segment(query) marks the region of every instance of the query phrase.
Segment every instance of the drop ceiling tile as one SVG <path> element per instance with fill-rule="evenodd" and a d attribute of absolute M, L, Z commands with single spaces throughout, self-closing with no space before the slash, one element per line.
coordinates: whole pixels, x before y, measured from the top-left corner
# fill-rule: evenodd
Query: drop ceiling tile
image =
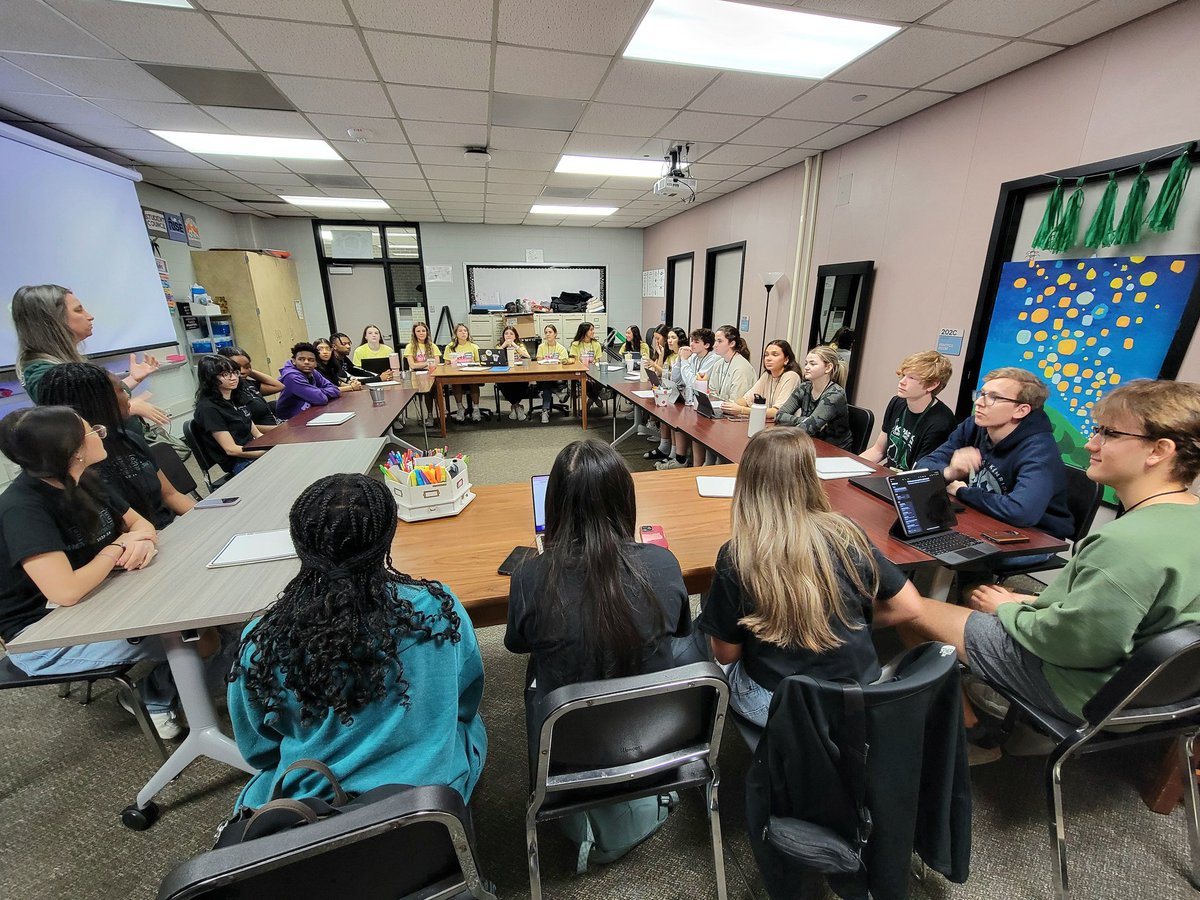
<path fill-rule="evenodd" d="M 485 209 L 486 213 L 523 213 L 527 212 L 531 204 L 529 202 L 507 203 L 494 203 L 489 200 L 486 204 Z"/>
<path fill-rule="evenodd" d="M 227 171 L 236 170 L 271 173 L 284 173 L 289 171 L 279 160 L 263 157 L 256 157 L 235 155 L 208 156 L 219 166 Z"/>
<path fill-rule="evenodd" d="M 485 189 L 483 182 L 466 181 L 457 179 L 437 180 L 431 178 L 429 182 L 431 190 L 435 193 L 457 193 L 475 194 L 482 197 Z"/>
<path fill-rule="evenodd" d="M 182 103 L 161 103 L 131 100 L 97 99 L 95 103 L 112 113 L 140 127 L 166 130 L 207 132 L 212 133 L 227 133 L 231 130 L 195 106 Z"/>
<path fill-rule="evenodd" d="M 689 108 L 702 111 L 762 116 L 768 114 L 794 100 L 804 92 L 819 84 L 816 80 L 771 75 L 736 72 L 725 72 L 697 98 L 691 103 Z"/>
<path fill-rule="evenodd" d="M 954 94 L 921 90 L 913 90 L 866 113 L 854 120 L 854 124 L 874 126 L 881 126 L 890 124 L 954 96 Z"/>
<path fill-rule="evenodd" d="M 324 78 L 275 74 L 271 79 L 282 93 L 286 95 L 301 111 L 377 117 L 391 117 L 394 113 L 381 85 L 375 81 L 352 81 Z"/>
<path fill-rule="evenodd" d="M 510 184 L 495 182 L 489 179 L 486 191 L 489 197 L 494 196 L 501 197 L 505 196 L 526 197 L 537 196 L 542 188 L 537 184 Z"/>
<path fill-rule="evenodd" d="M 499 45 L 496 49 L 495 76 L 494 90 L 504 93 L 534 95 L 571 99 L 590 99 L 607 71 L 610 61 L 608 57 Z"/>
<path fill-rule="evenodd" d="M 483 168 L 488 163 L 480 156 L 465 156 L 463 146 L 440 146 L 414 145 L 413 149 L 417 159 L 422 165 L 449 166 L 461 166 L 475 168 Z"/>
<path fill-rule="evenodd" d="M 294 187 L 303 186 L 308 183 L 297 174 L 289 172 L 261 172 L 242 170 L 236 170 L 231 173 L 253 185 L 276 187 Z"/>
<path fill-rule="evenodd" d="M 1087 4 L 1088 0 L 1006 0 L 1002 3 L 997 3 L 992 0 L 952 0 L 923 20 L 923 24 L 935 27 L 1014 37 L 1033 31 L 1060 17 L 1074 12 Z"/>
<path fill-rule="evenodd" d="M 1066 44 L 1075 44 L 1116 27 L 1151 12 L 1169 5 L 1174 0 L 1098 0 L 1092 4 L 1029 35 L 1034 40 Z"/>
<path fill-rule="evenodd" d="M 401 118 L 442 122 L 484 124 L 488 123 L 488 93 L 480 92 L 388 84 L 387 89 Z"/>
<path fill-rule="evenodd" d="M 15 53 L 5 55 L 6 59 L 25 70 L 70 92 L 86 98 L 112 98 L 174 102 L 182 102 L 182 98 L 157 79 L 149 75 L 136 65 L 125 60 L 87 59 Z M 55 93 L 51 90 L 38 92 Z"/>
<path fill-rule="evenodd" d="M 0 49 L 69 56 L 116 58 L 121 55 L 41 2 L 22 1 L 24 2 L 5 2 L 3 9 L 3 25 L 0 29 Z"/>
<path fill-rule="evenodd" d="M 83 140 L 66 131 L 36 122 L 28 121 L 13 123 L 22 130 L 32 133 L 72 148 L 86 148 L 90 143 Z M 70 126 L 63 126 L 64 130 Z"/>
<path fill-rule="evenodd" d="M 698 159 L 697 154 L 693 153 L 691 158 L 707 164 L 712 163 L 747 166 L 759 164 L 778 154 L 780 148 L 747 145 L 725 144 L 718 147 Z"/>
<path fill-rule="evenodd" d="M 957 92 L 965 91 L 1058 52 L 1059 47 L 1023 41 L 1015 41 L 926 85 L 927 88 Z"/>
<path fill-rule="evenodd" d="M 331 141 L 332 145 L 342 158 L 355 162 L 358 169 L 362 172 L 362 167 L 357 163 L 402 164 L 414 163 L 415 158 L 410 147 L 404 144 L 384 143 L 362 143 L 347 140 L 343 141 Z"/>
<path fill-rule="evenodd" d="M 550 172 L 546 179 L 546 185 L 555 188 L 570 188 L 591 190 L 602 186 L 608 180 L 607 176 L 572 174 L 562 174 Z M 643 184 L 645 179 L 639 179 Z"/>
<path fill-rule="evenodd" d="M 808 146 L 807 141 L 832 127 L 831 123 L 769 118 L 763 120 L 732 140 L 735 144 L 751 144 L 774 147 L 788 148 L 803 145 Z"/>
<path fill-rule="evenodd" d="M 216 168 L 208 170 L 193 170 L 189 175 L 177 169 L 162 169 L 165 171 L 183 175 L 198 185 L 210 186 L 214 184 L 240 184 L 243 180 L 229 172 Z"/>
<path fill-rule="evenodd" d="M 558 162 L 559 154 L 553 153 L 542 153 L 513 150 L 496 150 L 491 153 L 492 158 L 490 165 L 500 168 L 515 169 L 523 169 L 547 172 L 553 169 Z"/>
<path fill-rule="evenodd" d="M 621 47 L 644 5 L 643 0 L 533 0 L 506 0 L 501 5 L 497 30 L 499 42 L 614 55 Z"/>
<path fill-rule="evenodd" d="M 748 168 L 744 165 L 731 165 L 711 164 L 704 162 L 691 164 L 688 175 L 712 182 L 717 182 L 734 177 Z"/>
<path fill-rule="evenodd" d="M 757 117 L 688 111 L 682 111 L 665 126 L 659 129 L 657 134 L 672 141 L 727 141 L 757 122 Z"/>
<path fill-rule="evenodd" d="M 568 132 L 536 129 L 514 128 L 502 126 L 493 126 L 487 147 L 498 150 L 516 150 L 559 154 L 562 151 L 568 136 Z"/>
<path fill-rule="evenodd" d="M 502 93 L 496 92 L 492 96 L 491 122 L 496 125 L 564 131 L 572 131 L 577 125 L 586 105 L 580 100 Z"/>
<path fill-rule="evenodd" d="M 253 68 L 241 52 L 200 11 L 131 4 L 96 3 L 91 0 L 48 0 L 50 4 L 92 34 L 132 60 L 243 70 Z"/>
<path fill-rule="evenodd" d="M 637 190 L 624 190 L 609 188 L 601 188 L 594 191 L 591 195 L 593 199 L 624 201 L 634 200 L 641 196 L 645 192 Z"/>
<path fill-rule="evenodd" d="M 173 177 L 187 179 L 198 177 L 197 169 L 208 171 L 217 169 L 213 165 L 189 153 L 182 151 L 163 152 L 155 151 L 131 151 L 130 155 L 136 160 L 151 165 L 158 167 L 165 173 Z"/>
<path fill-rule="evenodd" d="M 355 162 L 354 166 L 360 173 L 371 178 L 390 178 L 419 179 L 423 177 L 419 166 L 414 163 Z"/>
<path fill-rule="evenodd" d="M 308 118 L 324 136 L 332 140 L 347 141 L 349 129 L 364 129 L 370 132 L 368 138 L 369 142 L 405 144 L 407 140 L 397 120 L 393 118 L 374 118 L 325 114 L 310 114 Z"/>
<path fill-rule="evenodd" d="M 768 159 L 764 164 L 770 167 L 776 167 L 783 168 L 795 165 L 814 155 L 816 151 L 799 148 L 787 150 L 786 151 Z"/>
<path fill-rule="evenodd" d="M 906 29 L 835 74 L 838 80 L 903 87 L 915 87 L 936 78 L 1001 46 L 1005 41 L 999 38 L 942 31 L 914 26 Z"/>
<path fill-rule="evenodd" d="M 376 184 L 379 179 L 371 179 L 372 186 L 380 195 L 390 199 L 413 201 L 432 201 L 432 194 L 428 189 L 425 182 L 412 180 L 413 189 L 406 189 L 400 190 Z M 409 180 L 395 179 L 392 181 L 411 181 Z M 420 190 L 416 189 L 419 184 Z"/>
<path fill-rule="evenodd" d="M 356 171 L 350 163 L 341 160 L 283 159 L 279 160 L 289 169 L 303 176 L 311 174 L 318 175 L 357 175 Z"/>
<path fill-rule="evenodd" d="M 461 148 L 469 146 L 481 146 L 486 145 L 488 130 L 485 124 L 466 124 L 405 120 L 403 124 L 410 141 L 415 144 L 431 146 L 457 146 Z"/>
<path fill-rule="evenodd" d="M 485 214 L 484 224 L 509 225 L 522 225 L 525 217 L 518 215 L 514 216 Z"/>
<path fill-rule="evenodd" d="M 221 202 L 228 202 L 230 199 L 226 194 L 202 188 L 198 190 L 192 189 L 183 189 L 177 192 L 184 196 L 197 201 L 205 203 L 210 203 L 214 201 Z"/>
<path fill-rule="evenodd" d="M 248 109 L 231 107 L 202 106 L 202 110 L 215 118 L 236 133 L 247 135 L 257 135 L 275 137 L 315 139 L 321 137 L 316 129 L 299 113 L 274 110 Z"/>
<path fill-rule="evenodd" d="M 193 4 L 215 13 L 227 13 L 317 23 L 349 25 L 351 21 L 342 0 L 190 0 Z"/>
<path fill-rule="evenodd" d="M 98 107 L 90 102 L 73 96 L 0 92 L 0 104 L 39 122 L 58 125 L 92 125 L 108 127 L 122 127 L 128 124 L 105 108 Z"/>
<path fill-rule="evenodd" d="M 373 31 L 365 31 L 364 38 L 384 81 L 447 88 L 485 90 L 489 88 L 491 61 L 490 44 L 442 38 Z"/>
<path fill-rule="evenodd" d="M 231 198 L 239 201 L 256 200 L 268 200 L 275 199 L 278 195 L 275 191 L 249 184 L 237 185 L 230 184 L 225 186 L 224 190 Z"/>
<path fill-rule="evenodd" d="M 718 75 L 714 70 L 696 67 L 618 58 L 596 96 L 597 100 L 610 103 L 679 108 L 683 108 Z"/>
<path fill-rule="evenodd" d="M 839 14 L 860 18 L 880 19 L 898 22 L 914 22 L 942 4 L 946 0 L 797 0 L 793 5 L 809 12 Z"/>
<path fill-rule="evenodd" d="M 74 134 L 81 138 L 92 142 L 101 147 L 114 150 L 147 150 L 170 151 L 178 149 L 175 145 L 159 138 L 143 129 L 134 127 L 117 127 L 97 125 L 74 125 L 70 127 Z"/>
<path fill-rule="evenodd" d="M 804 142 L 806 147 L 824 150 L 829 150 L 876 130 L 874 127 L 854 124 L 841 124 L 821 135 Z"/>
<path fill-rule="evenodd" d="M 477 182 L 481 184 L 485 179 L 486 169 L 482 167 L 477 168 L 465 166 L 427 165 L 421 166 L 432 187 L 434 181 L 439 179 L 456 182 Z"/>
<path fill-rule="evenodd" d="M 440 0 L 436 3 L 398 3 L 393 0 L 350 0 L 350 5 L 359 23 L 363 28 L 465 38 L 488 41 L 492 31 L 492 3 L 486 0 Z"/>
<path fill-rule="evenodd" d="M 653 138 L 643 143 L 641 149 L 634 155 L 642 158 L 665 159 L 676 141 L 665 138 Z M 716 148 L 718 144 L 694 140 L 685 142 L 688 149 L 687 154 L 689 159 L 695 160 Z"/>
<path fill-rule="evenodd" d="M 573 154 L 589 156 L 605 156 L 627 158 L 633 158 L 640 155 L 640 151 L 644 142 L 641 137 L 578 133 L 573 133 L 568 138 L 563 152 Z"/>
<path fill-rule="evenodd" d="M 483 219 L 482 215 L 476 216 L 462 216 L 446 215 L 443 217 L 445 222 L 463 224 L 483 224 Z"/>
<path fill-rule="evenodd" d="M 657 133 L 674 115 L 674 109 L 620 105 L 616 104 L 590 103 L 577 128 L 578 131 L 609 135 L 620 135 L 643 136 Z"/>
<path fill-rule="evenodd" d="M 249 57 L 265 71 L 275 73 L 322 76 L 334 73 L 343 78 L 369 80 L 375 78 L 375 73 L 356 30 L 337 26 L 224 16 L 215 16 L 216 20 Z"/>
<path fill-rule="evenodd" d="M 24 70 L 17 65 L 4 59 L 0 59 L 0 92 L 12 92 L 57 95 L 64 95 L 68 92 L 53 84 Z M 32 57 L 26 54 L 13 54 L 12 59 L 42 59 L 50 57 Z"/>
<path fill-rule="evenodd" d="M 522 170 L 506 169 L 491 167 L 488 171 L 488 180 L 489 186 L 500 184 L 527 185 L 540 185 L 544 183 L 546 178 L 546 173 L 529 170 Z"/>
<path fill-rule="evenodd" d="M 774 118 L 785 118 L 829 122 L 847 121 L 901 95 L 903 89 L 850 83 L 823 82 L 775 114 Z M 854 97 L 863 97 L 862 101 L 855 101 Z"/>
<path fill-rule="evenodd" d="M 482 211 L 483 205 L 482 200 L 462 201 L 458 201 L 444 200 L 440 198 L 437 201 L 437 206 L 444 210 Z"/>

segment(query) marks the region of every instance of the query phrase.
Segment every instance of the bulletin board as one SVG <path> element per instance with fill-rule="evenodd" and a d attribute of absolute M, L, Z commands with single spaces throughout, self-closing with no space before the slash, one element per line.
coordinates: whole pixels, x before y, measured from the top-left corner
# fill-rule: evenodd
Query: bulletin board
<path fill-rule="evenodd" d="M 566 292 L 586 291 L 599 300 L 603 309 L 606 305 L 606 265 L 587 265 L 465 264 L 468 303 L 472 308 L 503 309 L 508 302 L 526 299 L 549 306 L 551 298 Z"/>

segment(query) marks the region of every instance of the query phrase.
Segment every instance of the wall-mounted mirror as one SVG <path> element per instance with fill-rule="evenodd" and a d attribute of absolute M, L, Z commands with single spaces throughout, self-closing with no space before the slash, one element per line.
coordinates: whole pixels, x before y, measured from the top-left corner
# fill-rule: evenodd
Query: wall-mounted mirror
<path fill-rule="evenodd" d="M 806 349 L 822 344 L 835 344 L 841 357 L 848 362 L 846 393 L 851 403 L 855 403 L 855 388 L 868 312 L 874 271 L 873 260 L 821 266 L 817 269 L 816 287 L 809 339 Z"/>

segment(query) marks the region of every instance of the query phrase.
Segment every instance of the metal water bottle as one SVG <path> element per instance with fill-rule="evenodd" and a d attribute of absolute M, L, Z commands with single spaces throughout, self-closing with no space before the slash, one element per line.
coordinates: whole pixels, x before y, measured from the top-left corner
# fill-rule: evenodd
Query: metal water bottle
<path fill-rule="evenodd" d="M 750 410 L 748 429 L 748 435 L 752 437 L 754 435 L 765 428 L 767 408 L 765 400 L 756 396 Z"/>

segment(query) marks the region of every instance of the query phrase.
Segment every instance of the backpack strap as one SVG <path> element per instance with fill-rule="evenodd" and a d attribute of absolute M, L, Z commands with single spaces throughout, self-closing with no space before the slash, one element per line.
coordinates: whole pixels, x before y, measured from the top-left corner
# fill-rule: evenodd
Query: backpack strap
<path fill-rule="evenodd" d="M 281 800 L 283 793 L 283 784 L 286 776 L 293 771 L 298 770 L 313 771 L 323 776 L 331 786 L 335 797 L 333 807 L 340 807 L 349 802 L 350 798 L 331 769 L 323 763 L 314 759 L 301 759 L 292 763 L 281 773 L 277 777 L 271 793 L 271 801 Z"/>
<path fill-rule="evenodd" d="M 844 711 L 845 739 L 842 744 L 842 773 L 858 814 L 858 847 L 860 855 L 869 840 L 873 826 L 871 814 L 866 805 L 867 781 L 867 764 L 870 749 L 867 741 L 865 703 L 862 688 L 858 683 L 845 683 L 841 685 Z"/>

